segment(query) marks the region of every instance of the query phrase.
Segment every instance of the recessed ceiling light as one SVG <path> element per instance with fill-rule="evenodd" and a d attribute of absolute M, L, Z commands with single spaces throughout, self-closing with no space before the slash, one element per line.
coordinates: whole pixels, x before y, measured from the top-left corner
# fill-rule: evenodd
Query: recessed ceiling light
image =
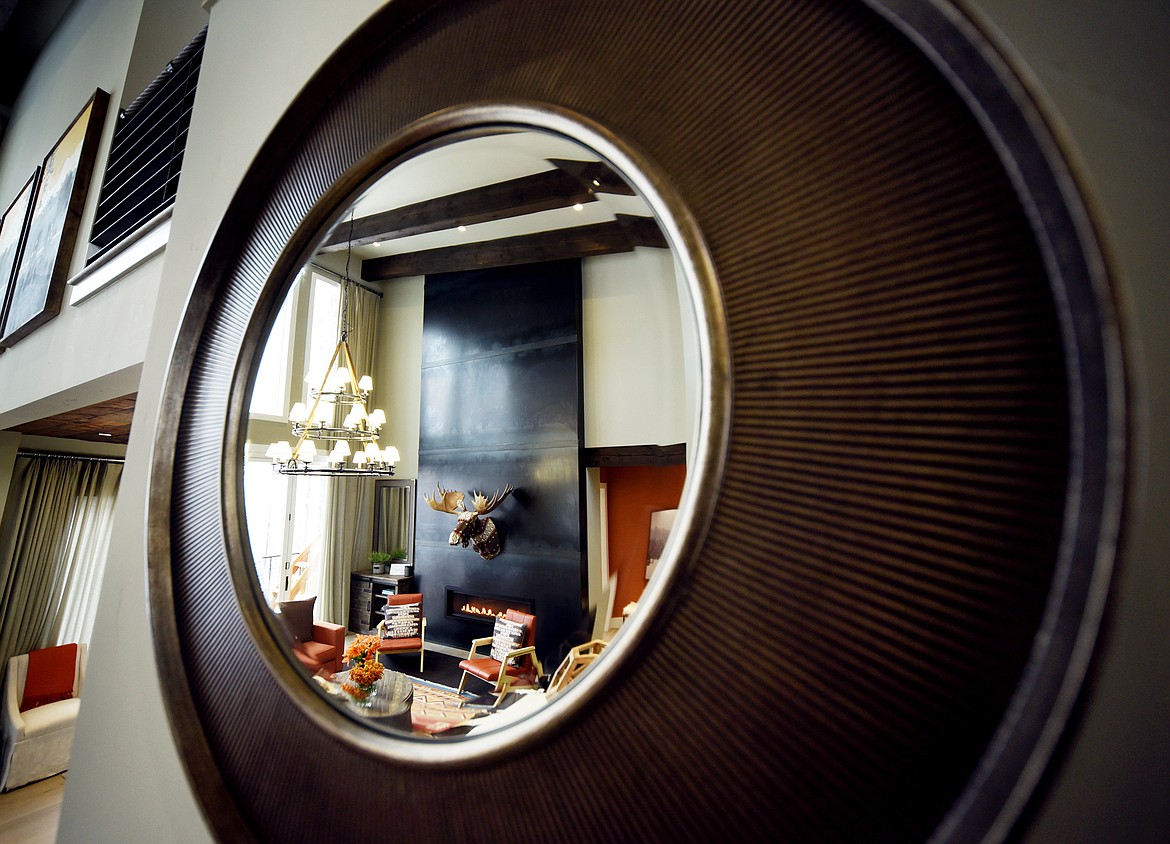
<path fill-rule="evenodd" d="M 592 182 L 594 186 L 599 187 L 600 187 L 600 181 L 596 179 L 595 178 Z"/>
<path fill-rule="evenodd" d="M 580 203 L 576 203 L 572 208 L 576 211 L 582 211 L 584 206 Z"/>
<path fill-rule="evenodd" d="M 466 232 L 467 230 L 466 226 L 464 225 L 459 225 L 458 227 L 458 231 L 462 232 Z"/>
<path fill-rule="evenodd" d="M 103 437 L 110 437 L 114 436 L 110 433 L 104 432 L 100 432 L 99 431 L 98 436 Z"/>

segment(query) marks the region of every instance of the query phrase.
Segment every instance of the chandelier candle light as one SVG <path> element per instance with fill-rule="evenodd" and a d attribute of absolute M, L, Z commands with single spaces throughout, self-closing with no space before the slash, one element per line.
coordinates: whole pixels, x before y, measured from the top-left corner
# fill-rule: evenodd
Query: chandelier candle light
<path fill-rule="evenodd" d="M 293 405 L 288 416 L 295 445 L 282 441 L 271 443 L 265 455 L 272 459 L 274 469 L 282 474 L 337 476 L 388 476 L 394 474 L 394 464 L 401 459 L 395 446 L 379 447 L 378 434 L 387 419 L 382 409 L 367 410 L 367 402 L 374 385 L 369 374 L 358 377 L 348 343 L 349 255 L 347 251 L 346 270 L 342 285 L 339 339 L 319 387 L 310 391 L 311 408 L 299 401 Z M 322 461 L 316 442 L 333 444 Z M 340 426 L 336 422 L 337 411 L 348 407 Z M 351 241 L 353 221 L 351 216 Z"/>

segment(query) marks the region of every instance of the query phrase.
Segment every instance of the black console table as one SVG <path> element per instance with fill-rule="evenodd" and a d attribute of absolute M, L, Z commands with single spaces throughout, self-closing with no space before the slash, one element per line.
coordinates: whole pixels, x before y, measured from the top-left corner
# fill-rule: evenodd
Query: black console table
<path fill-rule="evenodd" d="M 370 570 L 352 572 L 351 579 L 349 630 L 360 633 L 371 633 L 382 619 L 387 595 L 401 594 L 413 591 L 414 580 L 413 576 L 402 576 L 375 574 Z"/>

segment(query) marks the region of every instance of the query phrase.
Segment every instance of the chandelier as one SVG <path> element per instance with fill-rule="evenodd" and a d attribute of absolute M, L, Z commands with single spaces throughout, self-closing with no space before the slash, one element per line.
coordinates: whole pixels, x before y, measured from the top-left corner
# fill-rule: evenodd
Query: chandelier
<path fill-rule="evenodd" d="M 293 404 L 288 416 L 295 444 L 285 441 L 273 442 L 265 454 L 272 459 L 274 470 L 286 475 L 337 476 L 389 476 L 394 474 L 394 464 L 401 459 L 395 446 L 379 447 L 378 433 L 387 420 L 382 409 L 367 410 L 367 404 L 373 385 L 370 375 L 357 376 L 348 341 L 349 330 L 348 313 L 350 279 L 349 274 L 353 220 L 351 215 L 351 236 L 342 286 L 339 339 L 320 385 L 310 390 L 311 407 L 300 401 Z M 340 423 L 336 420 L 343 412 L 344 416 Z"/>

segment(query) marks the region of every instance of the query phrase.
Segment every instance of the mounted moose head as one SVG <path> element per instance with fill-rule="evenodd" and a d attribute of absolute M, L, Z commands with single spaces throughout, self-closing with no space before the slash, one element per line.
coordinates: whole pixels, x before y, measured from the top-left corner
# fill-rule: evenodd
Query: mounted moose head
<path fill-rule="evenodd" d="M 424 498 L 434 510 L 457 515 L 457 523 L 448 540 L 451 546 L 461 545 L 466 548 L 470 540 L 475 551 L 485 560 L 490 560 L 501 552 L 501 539 L 493 520 L 487 517 L 514 489 L 509 483 L 501 493 L 498 489 L 490 500 L 476 490 L 472 492 L 475 510 L 467 510 L 463 505 L 464 493 L 443 489 L 436 483 L 437 494 L 433 497 L 424 494 Z"/>

